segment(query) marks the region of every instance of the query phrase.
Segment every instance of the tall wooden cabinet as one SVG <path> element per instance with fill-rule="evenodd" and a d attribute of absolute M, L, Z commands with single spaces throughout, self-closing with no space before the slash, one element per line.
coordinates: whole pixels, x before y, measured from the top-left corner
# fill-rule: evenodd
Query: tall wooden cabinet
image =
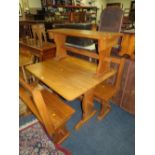
<path fill-rule="evenodd" d="M 124 68 L 122 77 L 121 86 L 119 91 L 113 99 L 112 98 L 113 103 L 115 103 L 125 110 L 132 114 L 135 114 L 135 60 L 127 59 L 126 59 Z"/>

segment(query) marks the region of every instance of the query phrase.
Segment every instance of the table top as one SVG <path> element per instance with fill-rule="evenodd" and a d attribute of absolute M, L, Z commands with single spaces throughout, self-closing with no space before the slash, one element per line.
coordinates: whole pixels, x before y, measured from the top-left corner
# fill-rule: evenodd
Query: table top
<path fill-rule="evenodd" d="M 25 41 L 21 40 L 19 41 L 19 45 L 27 47 L 40 51 L 45 51 L 56 47 L 54 43 L 47 42 L 45 43 L 44 41 L 43 46 L 40 46 L 36 44 L 34 44 L 34 42 L 31 38 L 29 41 Z"/>
<path fill-rule="evenodd" d="M 66 99 L 70 101 L 80 96 L 86 92 L 90 89 L 94 87 L 98 84 L 110 77 L 114 75 L 116 72 L 114 69 L 110 69 L 104 73 L 105 74 L 97 78 L 95 75 L 97 67 L 97 65 L 86 61 L 81 59 L 68 56 L 69 57 L 63 58 L 65 59 L 58 60 L 54 58 L 50 60 L 31 65 L 26 67 L 27 70 L 36 77 L 51 88 L 53 90 Z"/>
<path fill-rule="evenodd" d="M 122 35 L 121 33 L 111 32 L 102 32 L 89 30 L 85 30 L 69 29 L 51 29 L 53 30 L 49 30 L 47 31 L 49 35 L 49 37 L 51 33 L 49 32 L 65 35 L 70 36 L 81 37 L 93 39 L 100 39 L 102 38 L 105 39 L 103 38 L 108 39 L 106 38 L 110 39 L 114 37 L 117 37 Z"/>

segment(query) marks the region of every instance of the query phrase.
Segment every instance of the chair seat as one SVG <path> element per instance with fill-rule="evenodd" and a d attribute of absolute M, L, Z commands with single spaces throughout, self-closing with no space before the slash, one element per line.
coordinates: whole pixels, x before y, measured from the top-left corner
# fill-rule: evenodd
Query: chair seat
<path fill-rule="evenodd" d="M 99 84 L 95 89 L 94 93 L 95 97 L 96 97 L 103 100 L 107 101 L 113 96 L 116 94 L 117 90 L 115 87 L 109 84 Z"/>
<path fill-rule="evenodd" d="M 68 121 L 75 111 L 75 110 L 63 102 L 58 96 L 53 93 L 52 93 L 47 90 L 43 89 L 44 90 L 41 90 L 42 95 L 45 103 L 48 110 L 48 113 L 50 117 L 53 122 L 52 122 L 55 128 L 56 129 L 60 127 Z M 38 118 L 42 123 L 41 117 L 40 117 L 38 112 L 35 107 L 32 100 L 30 99 L 31 97 L 31 95 L 27 92 L 26 91 L 23 87 L 20 87 L 20 97 L 30 108 L 33 112 Z"/>
<path fill-rule="evenodd" d="M 55 94 L 50 92 L 45 89 L 44 88 L 41 92 L 45 103 L 46 105 L 50 116 L 56 129 L 60 127 L 61 127 L 61 125 L 66 123 L 68 121 L 75 111 L 75 110 L 66 104 Z"/>

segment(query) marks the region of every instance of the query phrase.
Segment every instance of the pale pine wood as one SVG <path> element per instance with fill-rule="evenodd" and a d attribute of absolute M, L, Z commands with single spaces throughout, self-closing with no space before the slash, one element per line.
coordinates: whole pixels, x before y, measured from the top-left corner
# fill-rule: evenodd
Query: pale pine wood
<path fill-rule="evenodd" d="M 54 34 L 56 33 L 53 34 L 49 33 L 49 38 L 51 38 L 51 34 L 54 39 L 56 46 L 56 55 L 57 59 L 60 59 L 67 56 L 67 52 L 66 51 L 63 47 L 65 43 L 66 39 L 66 36 L 61 34 Z"/>
<path fill-rule="evenodd" d="M 119 58 L 110 58 L 109 60 L 107 59 L 106 61 L 111 61 L 113 63 L 117 63 L 119 65 L 118 68 L 118 69 L 115 82 L 114 85 L 106 84 L 100 84 L 95 87 L 94 96 L 100 100 L 102 105 L 101 110 L 98 116 L 99 121 L 100 120 L 104 118 L 109 112 L 111 108 L 109 103 L 109 99 L 113 97 L 118 91 L 120 89 L 120 85 L 123 69 L 124 65 L 124 61 L 125 61 L 122 57 L 121 59 Z"/>
<path fill-rule="evenodd" d="M 41 121 L 41 118 L 37 109 L 36 108 L 36 107 L 33 102 L 31 98 L 31 93 L 30 95 L 28 91 L 27 93 L 23 87 L 20 87 L 19 90 L 20 97 L 21 99 L 29 108 L 40 121 Z"/>
<path fill-rule="evenodd" d="M 81 37 L 98 40 L 98 52 L 99 56 L 98 57 L 92 53 L 88 54 L 88 52 L 81 53 L 83 52 L 80 49 L 79 51 L 74 49 L 72 51 L 84 55 L 90 56 L 94 58 L 95 57 L 99 58 L 99 63 L 98 67 L 96 71 L 96 75 L 99 76 L 105 72 L 108 68 L 108 64 L 104 61 L 103 61 L 105 57 L 109 57 L 110 56 L 110 52 L 112 47 L 117 44 L 117 41 L 120 36 L 123 34 L 119 33 L 101 32 L 97 31 L 85 30 L 67 29 L 54 29 L 52 30 L 48 30 L 49 38 L 54 38 L 56 45 L 57 49 L 56 53 L 56 57 L 59 59 L 63 58 L 67 56 L 66 50 L 68 49 L 66 48 L 65 47 L 64 49 L 66 36 L 70 36 Z"/>
<path fill-rule="evenodd" d="M 49 37 L 53 34 L 60 34 L 68 36 L 82 37 L 86 38 L 95 39 L 99 40 L 98 39 L 102 38 L 107 39 L 105 38 L 107 35 L 108 39 L 110 39 L 114 37 L 114 36 L 117 37 L 121 36 L 121 34 L 120 33 L 106 32 L 93 31 L 89 30 L 85 30 L 69 29 L 54 29 L 46 31 L 49 33 Z"/>
<path fill-rule="evenodd" d="M 82 100 L 83 115 L 82 119 L 75 127 L 75 129 L 78 129 L 93 116 L 96 112 L 93 107 L 93 95 L 94 87 L 105 80 L 114 75 L 117 72 L 113 69 L 110 69 L 104 59 L 110 56 L 110 49 L 117 43 L 117 39 L 122 35 L 119 33 L 107 33 L 99 32 L 84 30 L 62 29 L 56 29 L 50 30 L 48 32 L 50 38 L 54 38 L 56 45 L 56 58 L 48 61 L 36 64 L 31 67 L 27 67 L 27 70 L 52 89 L 66 99 L 70 101 L 84 94 L 83 101 Z M 67 36 L 74 36 L 87 38 L 94 39 L 98 40 L 98 44 L 99 44 L 98 48 L 99 58 L 99 65 L 93 64 L 89 62 L 68 56 L 65 47 L 65 41 Z M 83 51 L 87 56 L 91 56 L 87 54 L 89 53 Z M 75 52 L 79 52 L 78 51 L 74 49 Z M 98 57 L 96 55 L 94 56 L 98 58 Z M 82 51 L 81 52 L 82 55 Z"/>
<path fill-rule="evenodd" d="M 44 126 L 50 136 L 52 136 L 54 143 L 60 143 L 64 141 L 70 134 L 68 130 L 66 129 L 65 125 L 67 121 L 68 121 L 75 111 L 75 110 L 70 107 L 67 105 L 53 93 L 50 92 L 44 89 L 39 89 L 28 84 L 23 80 L 20 77 L 20 97 L 31 110 Z"/>
<path fill-rule="evenodd" d="M 110 77 L 114 75 L 117 72 L 113 69 L 111 69 L 105 72 L 103 76 L 97 77 L 95 77 L 96 69 L 97 69 L 97 65 L 77 58 L 69 57 L 69 56 L 65 58 L 58 61 L 59 60 L 54 59 L 35 64 L 27 67 L 27 70 L 40 80 L 46 84 L 52 89 L 69 101 L 73 100 L 86 92 L 90 89 L 94 87 L 98 84 Z"/>
<path fill-rule="evenodd" d="M 81 120 L 76 124 L 75 128 L 76 130 L 78 129 L 93 116 L 96 112 L 96 111 L 93 107 L 93 99 L 92 101 L 93 95 L 94 87 L 98 84 L 114 75 L 117 72 L 113 69 L 110 69 L 105 72 L 103 76 L 97 77 L 95 76 L 97 65 L 77 58 L 71 57 L 67 57 L 60 60 L 54 59 L 35 64 L 31 66 L 27 67 L 27 70 L 40 80 L 47 85 L 53 90 L 69 101 L 73 100 L 80 96 L 84 94 L 84 97 L 82 102 L 83 116 Z"/>
<path fill-rule="evenodd" d="M 85 123 L 92 117 L 94 116 L 97 111 L 94 109 L 93 101 L 93 97 L 94 89 L 91 89 L 89 90 L 84 94 L 82 103 L 82 107 L 83 111 L 82 118 L 75 126 L 76 131 L 77 130 Z"/>

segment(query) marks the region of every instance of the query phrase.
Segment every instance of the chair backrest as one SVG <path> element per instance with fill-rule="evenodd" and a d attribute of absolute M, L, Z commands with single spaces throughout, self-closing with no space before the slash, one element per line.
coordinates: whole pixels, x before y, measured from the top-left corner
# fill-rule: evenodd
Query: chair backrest
<path fill-rule="evenodd" d="M 110 57 L 109 59 L 108 57 L 106 61 L 110 61 L 113 65 L 114 64 L 118 65 L 117 73 L 115 79 L 114 86 L 116 90 L 119 90 L 122 77 L 123 70 L 125 61 L 125 58 L 114 57 Z"/>
<path fill-rule="evenodd" d="M 44 45 L 43 44 L 43 42 L 47 42 L 46 33 L 45 32 L 45 28 L 44 24 L 33 24 L 32 26 L 32 30 L 35 43 L 36 45 L 38 39 L 38 41 L 40 46 Z"/>
<path fill-rule="evenodd" d="M 121 30 L 122 23 L 123 19 L 123 10 L 119 7 L 108 7 L 104 9 L 101 14 L 100 18 L 99 31 L 116 32 L 120 32 Z"/>

